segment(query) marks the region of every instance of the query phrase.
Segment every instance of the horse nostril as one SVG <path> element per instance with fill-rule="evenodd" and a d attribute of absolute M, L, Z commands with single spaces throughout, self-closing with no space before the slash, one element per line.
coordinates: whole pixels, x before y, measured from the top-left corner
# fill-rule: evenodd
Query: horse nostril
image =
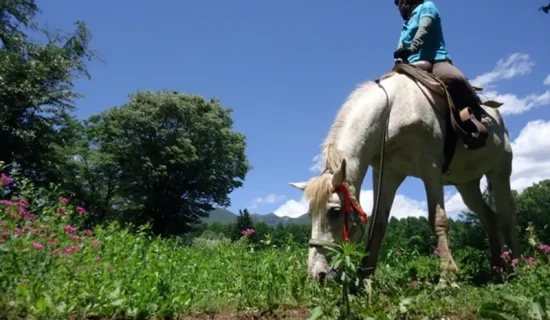
<path fill-rule="evenodd" d="M 326 272 L 320 272 L 319 271 L 318 276 L 319 281 L 323 282 L 326 278 L 326 274 L 327 276 Z"/>

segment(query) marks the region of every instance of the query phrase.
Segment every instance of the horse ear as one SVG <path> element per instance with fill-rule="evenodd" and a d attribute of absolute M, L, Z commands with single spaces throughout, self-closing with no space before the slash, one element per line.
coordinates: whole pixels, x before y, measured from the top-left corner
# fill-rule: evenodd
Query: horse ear
<path fill-rule="evenodd" d="M 332 180 L 332 186 L 335 187 L 340 187 L 346 178 L 346 160 L 344 159 L 343 158 L 340 166 L 335 172 L 333 175 Z"/>
<path fill-rule="evenodd" d="M 307 188 L 308 182 L 300 182 L 292 183 L 292 182 L 288 184 L 299 189 L 302 191 L 303 191 Z"/>

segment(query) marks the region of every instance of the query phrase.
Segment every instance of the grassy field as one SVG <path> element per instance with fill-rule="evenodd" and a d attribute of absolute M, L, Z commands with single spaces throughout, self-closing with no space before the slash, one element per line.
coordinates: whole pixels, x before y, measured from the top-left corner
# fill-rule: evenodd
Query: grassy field
<path fill-rule="evenodd" d="M 479 286 L 479 274 L 486 274 L 486 256 L 478 251 L 464 251 L 454 253 L 461 272 L 456 278 L 446 279 L 446 286 L 440 283 L 438 256 L 420 256 L 414 252 L 391 251 L 380 263 L 376 279 L 357 284 L 352 272 L 360 258 L 357 248 L 345 246 L 333 262 L 339 264 L 339 282 L 321 286 L 308 280 L 306 273 L 307 248 L 290 243 L 282 247 L 274 247 L 267 238 L 259 244 L 251 244 L 246 237 L 234 243 L 197 238 L 192 245 L 184 245 L 176 239 L 162 239 L 151 236 L 146 228 L 131 233 L 115 224 L 86 231 L 82 225 L 86 209 L 70 205 L 70 199 L 50 195 L 44 190 L 33 191 L 30 186 L 21 192 L 23 197 L 0 201 L 0 317 L 7 319 L 25 318 L 32 319 L 114 319 L 118 318 L 243 319 L 275 318 L 296 319 L 356 319 L 435 319 L 444 316 L 455 319 L 474 319 L 481 316 L 494 319 L 548 319 L 550 313 L 547 306 L 550 284 L 548 257 L 550 250 L 533 240 L 530 255 L 514 262 L 505 256 L 510 265 L 499 271 L 501 277 Z M 354 284 L 364 287 L 362 296 L 345 294 L 344 288 Z"/>

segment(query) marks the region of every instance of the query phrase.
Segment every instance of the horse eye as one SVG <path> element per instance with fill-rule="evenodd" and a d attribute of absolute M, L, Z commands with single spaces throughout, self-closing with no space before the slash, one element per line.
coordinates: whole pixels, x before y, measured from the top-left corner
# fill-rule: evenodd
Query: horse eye
<path fill-rule="evenodd" d="M 329 211 L 331 215 L 336 215 L 340 214 L 341 210 L 341 208 L 339 207 L 334 207 L 329 210 Z"/>

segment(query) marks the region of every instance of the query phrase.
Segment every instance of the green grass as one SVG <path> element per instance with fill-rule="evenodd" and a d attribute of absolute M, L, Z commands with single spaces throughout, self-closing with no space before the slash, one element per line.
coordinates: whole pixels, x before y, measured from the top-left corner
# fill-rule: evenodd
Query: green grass
<path fill-rule="evenodd" d="M 268 238 L 257 245 L 250 244 L 246 238 L 234 243 L 199 238 L 189 247 L 174 239 L 161 239 L 150 235 L 146 227 L 132 233 L 114 223 L 86 231 L 82 225 L 86 213 L 55 195 L 55 190 L 36 189 L 22 181 L 20 185 L 21 200 L 13 199 L 0 203 L 0 318 L 56 319 L 79 318 L 175 318 L 198 313 L 226 313 L 230 311 L 257 311 L 296 309 L 309 309 L 311 318 L 376 319 L 433 319 L 444 316 L 470 320 L 482 315 L 495 319 L 547 319 L 550 315 L 546 303 L 550 286 L 548 254 L 533 241 L 533 257 L 509 265 L 501 273 L 503 278 L 482 286 L 473 284 L 476 276 L 487 275 L 485 254 L 475 251 L 461 251 L 454 253 L 462 273 L 446 280 L 446 286 L 438 285 L 439 261 L 437 256 L 421 256 L 413 252 L 390 252 L 380 263 L 375 280 L 361 283 L 352 275 L 361 256 L 356 248 L 345 245 L 334 261 L 340 269 L 340 284 L 318 285 L 307 278 L 306 270 L 307 248 L 290 243 L 282 247 L 273 247 Z M 343 289 L 355 285 L 364 289 L 360 296 L 344 293 Z"/>

